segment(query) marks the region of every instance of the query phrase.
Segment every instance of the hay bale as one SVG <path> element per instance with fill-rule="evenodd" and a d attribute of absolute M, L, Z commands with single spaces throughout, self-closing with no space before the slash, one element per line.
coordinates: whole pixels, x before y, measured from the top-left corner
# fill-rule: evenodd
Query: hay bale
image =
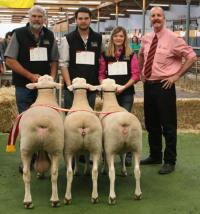
<path fill-rule="evenodd" d="M 177 102 L 177 106 L 178 124 L 178 129 L 194 129 L 194 130 L 198 128 L 197 124 L 199 124 L 200 120 L 200 116 L 199 118 L 200 112 L 200 99 L 178 99 Z"/>
<path fill-rule="evenodd" d="M 187 74 L 183 77 L 179 79 L 176 83 L 176 86 L 182 89 L 182 90 L 189 91 L 195 91 L 193 92 L 198 91 L 196 92 L 200 91 L 200 76 L 198 73 L 197 77 L 195 74 L 189 73 Z"/>
<path fill-rule="evenodd" d="M 14 87 L 4 87 L 0 88 L 0 132 L 8 132 L 14 121 L 18 113 L 17 110 L 15 95 L 15 91 Z"/>
<path fill-rule="evenodd" d="M 103 106 L 103 102 L 100 96 L 96 96 L 95 105 L 94 110 L 97 111 L 101 111 Z"/>
<path fill-rule="evenodd" d="M 199 118 L 200 112 L 200 99 L 196 98 L 192 99 L 184 99 L 180 98 L 182 99 L 177 99 L 177 122 L 178 130 L 200 130 L 200 116 Z M 145 129 L 144 120 L 144 111 L 143 98 L 135 98 L 134 104 L 133 106 L 132 113 L 136 115 L 141 123 L 143 129 Z M 96 102 L 95 108 L 97 111 L 101 111 L 102 107 L 102 101 L 100 97 L 97 97 Z"/>
<path fill-rule="evenodd" d="M 145 129 L 144 118 L 144 109 L 143 98 L 135 98 L 135 100 L 133 106 L 132 112 L 139 120 L 141 124 L 143 129 Z"/>
<path fill-rule="evenodd" d="M 188 130 L 200 130 L 200 121 L 199 117 L 200 113 L 200 99 L 177 99 L 177 121 L 178 129 L 183 130 L 181 129 Z M 133 112 L 138 118 L 140 121 L 144 130 L 145 127 L 144 122 L 143 101 L 142 99 L 141 99 L 136 99 L 134 103 L 134 107 Z"/>

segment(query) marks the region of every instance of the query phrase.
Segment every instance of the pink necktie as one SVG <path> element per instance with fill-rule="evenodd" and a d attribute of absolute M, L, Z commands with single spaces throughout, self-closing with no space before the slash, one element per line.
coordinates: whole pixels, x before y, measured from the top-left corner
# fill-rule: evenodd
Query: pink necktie
<path fill-rule="evenodd" d="M 145 78 L 148 79 L 151 75 L 152 71 L 152 67 L 155 54 L 157 46 L 158 40 L 156 33 L 153 39 L 148 53 L 147 60 L 145 65 L 144 74 Z"/>

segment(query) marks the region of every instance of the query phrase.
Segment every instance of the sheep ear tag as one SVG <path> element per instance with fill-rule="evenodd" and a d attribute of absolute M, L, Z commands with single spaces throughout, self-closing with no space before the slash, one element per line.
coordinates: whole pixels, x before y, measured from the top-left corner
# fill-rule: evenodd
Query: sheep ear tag
<path fill-rule="evenodd" d="M 37 85 L 37 83 L 28 83 L 30 84 L 26 84 L 26 87 L 29 89 L 35 89 Z"/>

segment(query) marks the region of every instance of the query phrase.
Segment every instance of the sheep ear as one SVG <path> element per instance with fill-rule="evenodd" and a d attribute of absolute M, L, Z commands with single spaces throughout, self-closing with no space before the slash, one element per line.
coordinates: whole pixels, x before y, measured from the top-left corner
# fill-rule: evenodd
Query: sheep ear
<path fill-rule="evenodd" d="M 69 91 L 73 91 L 73 85 L 71 85 L 67 87 L 69 90 Z"/>
<path fill-rule="evenodd" d="M 55 83 L 56 90 L 57 89 L 61 89 L 62 88 L 62 84 L 60 83 Z"/>
<path fill-rule="evenodd" d="M 26 87 L 29 89 L 33 89 L 37 88 L 38 83 L 28 83 L 30 84 L 26 84 Z"/>
<path fill-rule="evenodd" d="M 125 86 L 121 85 L 116 84 L 116 89 L 119 90 L 125 88 L 123 87 Z"/>
<path fill-rule="evenodd" d="M 102 91 L 102 85 L 98 85 L 94 87 L 96 87 L 96 90 L 101 91 Z"/>
<path fill-rule="evenodd" d="M 91 91 L 95 91 L 96 90 L 101 91 L 101 86 L 95 86 L 88 84 L 87 85 L 88 89 Z"/>
<path fill-rule="evenodd" d="M 89 84 L 87 84 L 87 88 L 91 91 L 93 91 L 98 90 L 95 88 L 97 87 Z"/>

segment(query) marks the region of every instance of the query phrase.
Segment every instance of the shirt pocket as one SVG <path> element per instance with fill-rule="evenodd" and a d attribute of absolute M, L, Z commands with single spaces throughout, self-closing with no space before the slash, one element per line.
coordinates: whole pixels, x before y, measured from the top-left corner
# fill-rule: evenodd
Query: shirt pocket
<path fill-rule="evenodd" d="M 161 64 L 165 64 L 169 61 L 170 57 L 170 52 L 168 50 L 164 49 L 158 49 L 155 54 L 155 59 L 153 59 L 157 62 L 155 63 Z"/>

